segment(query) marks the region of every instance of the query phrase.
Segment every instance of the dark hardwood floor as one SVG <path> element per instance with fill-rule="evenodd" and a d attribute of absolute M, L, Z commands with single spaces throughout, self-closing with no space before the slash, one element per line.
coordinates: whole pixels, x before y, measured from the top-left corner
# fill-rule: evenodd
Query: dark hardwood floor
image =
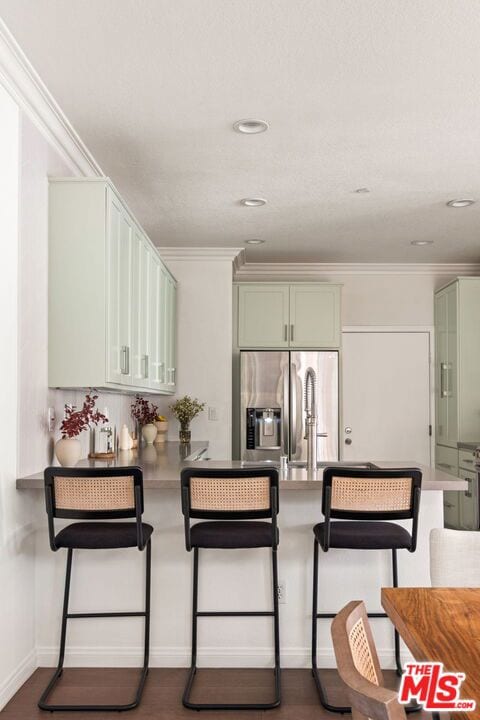
<path fill-rule="evenodd" d="M 268 720 L 267 716 L 274 720 L 334 720 L 336 716 L 325 711 L 319 704 L 315 686 L 309 670 L 288 669 L 282 671 L 282 704 L 280 708 L 263 712 L 251 711 L 230 712 L 218 711 L 197 713 L 182 707 L 181 700 L 187 669 L 152 668 L 149 673 L 141 704 L 137 709 L 127 712 L 126 717 L 139 720 L 175 720 L 192 719 L 198 717 L 202 720 L 219 720 L 224 717 L 230 720 Z M 112 669 L 76 668 L 65 670 L 57 689 L 50 699 L 59 702 L 128 702 L 133 696 L 139 673 L 134 669 Z M 273 674 L 271 670 L 229 669 L 203 669 L 197 673 L 192 700 L 199 701 L 228 702 L 269 701 L 273 690 Z M 117 713 L 75 712 L 50 714 L 37 709 L 37 701 L 52 673 L 52 668 L 39 668 L 23 686 L 2 712 L 2 720 L 44 720 L 49 716 L 57 720 L 74 720 L 81 717 L 90 720 L 111 720 Z M 333 702 L 343 703 L 345 699 L 338 676 L 334 670 L 326 670 L 324 676 Z M 394 688 L 398 680 L 393 671 L 385 671 L 386 682 Z M 411 720 L 431 717 L 424 713 L 408 715 Z"/>

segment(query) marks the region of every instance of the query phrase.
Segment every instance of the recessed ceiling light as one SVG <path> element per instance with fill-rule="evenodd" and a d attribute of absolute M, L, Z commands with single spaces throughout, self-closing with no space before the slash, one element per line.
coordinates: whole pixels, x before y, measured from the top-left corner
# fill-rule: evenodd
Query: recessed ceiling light
<path fill-rule="evenodd" d="M 269 125 L 266 121 L 254 119 L 244 119 L 238 121 L 234 123 L 233 127 L 235 131 L 245 134 L 256 134 L 264 132 L 268 129 Z"/>
<path fill-rule="evenodd" d="M 467 207 L 474 204 L 476 202 L 472 199 L 456 199 L 446 202 L 447 206 L 456 208 L 460 208 Z"/>
<path fill-rule="evenodd" d="M 363 187 L 356 189 L 354 192 L 358 194 L 363 194 L 368 193 L 370 192 L 369 188 L 365 187 Z"/>
<path fill-rule="evenodd" d="M 249 239 L 245 241 L 246 244 L 253 245 L 259 245 L 264 243 L 266 241 L 262 239 Z"/>
<path fill-rule="evenodd" d="M 435 241 L 431 240 L 413 240 L 415 241 L 411 241 L 411 245 L 416 246 L 424 246 L 433 245 Z"/>
<path fill-rule="evenodd" d="M 265 205 L 267 202 L 267 200 L 262 198 L 243 198 L 240 202 L 243 206 L 252 207 L 257 207 Z"/>

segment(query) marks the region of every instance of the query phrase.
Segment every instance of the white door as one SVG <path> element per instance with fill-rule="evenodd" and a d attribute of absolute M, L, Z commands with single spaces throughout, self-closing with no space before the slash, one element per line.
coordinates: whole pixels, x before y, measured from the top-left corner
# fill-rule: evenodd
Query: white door
<path fill-rule="evenodd" d="M 343 337 L 343 417 L 340 438 L 341 455 L 344 460 L 379 460 L 409 462 L 430 465 L 431 455 L 430 420 L 430 379 L 429 336 L 428 332 L 344 332 Z"/>

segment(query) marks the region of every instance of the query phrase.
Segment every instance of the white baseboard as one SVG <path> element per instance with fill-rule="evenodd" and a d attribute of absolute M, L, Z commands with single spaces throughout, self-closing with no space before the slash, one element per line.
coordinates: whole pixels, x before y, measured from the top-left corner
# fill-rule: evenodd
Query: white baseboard
<path fill-rule="evenodd" d="M 141 647 L 77 647 L 67 647 L 66 666 L 75 667 L 133 667 L 142 665 L 143 653 Z M 198 650 L 198 663 L 199 667 L 269 667 L 273 666 L 273 654 L 271 648 L 231 647 L 205 647 Z M 150 653 L 150 667 L 188 667 L 190 663 L 190 649 L 185 647 L 152 647 Z M 310 668 L 310 649 L 306 647 L 286 647 L 281 650 L 282 668 Z M 37 667 L 52 667 L 56 665 L 58 654 L 58 648 L 45 646 L 37 648 Z M 318 650 L 317 656 L 319 667 L 336 667 L 333 650 L 328 648 Z M 378 651 L 381 666 L 386 669 L 394 668 L 394 657 L 393 650 L 386 648 Z M 406 653 L 401 653 L 404 661 L 411 659 Z"/>
<path fill-rule="evenodd" d="M 38 665 L 37 664 L 36 652 L 32 650 L 17 667 L 6 679 L 0 686 L 0 712 L 9 701 L 28 679 L 36 669 Z"/>

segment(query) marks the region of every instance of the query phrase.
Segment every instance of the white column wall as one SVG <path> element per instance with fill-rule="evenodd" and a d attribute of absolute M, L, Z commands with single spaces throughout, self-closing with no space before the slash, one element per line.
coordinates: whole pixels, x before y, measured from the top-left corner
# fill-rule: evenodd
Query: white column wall
<path fill-rule="evenodd" d="M 178 337 L 177 348 L 178 380 L 176 398 L 187 394 L 207 403 L 206 409 L 191 423 L 192 439 L 209 440 L 209 454 L 212 459 L 231 459 L 232 376 L 232 260 L 209 260 L 168 260 L 168 265 L 178 282 L 178 318 L 177 329 Z M 166 414 L 172 416 L 168 408 L 173 400 L 160 398 L 154 400 Z M 178 440 L 178 423 L 172 419 L 169 429 L 169 439 Z M 208 406 L 216 408 L 217 420 L 208 421 Z"/>
<path fill-rule="evenodd" d="M 0 198 L 1 255 L 0 270 L 0 306 L 3 312 L 0 327 L 0 371 L 3 381 L 0 420 L 0 633 L 2 651 L 0 655 L 0 708 L 28 677 L 35 665 L 34 547 L 31 503 L 33 499 L 26 494 L 21 495 L 14 489 L 17 472 L 17 436 L 22 430 L 22 417 L 18 414 L 17 387 L 18 252 L 19 184 L 19 110 L 5 90 L 0 85 Z"/>

